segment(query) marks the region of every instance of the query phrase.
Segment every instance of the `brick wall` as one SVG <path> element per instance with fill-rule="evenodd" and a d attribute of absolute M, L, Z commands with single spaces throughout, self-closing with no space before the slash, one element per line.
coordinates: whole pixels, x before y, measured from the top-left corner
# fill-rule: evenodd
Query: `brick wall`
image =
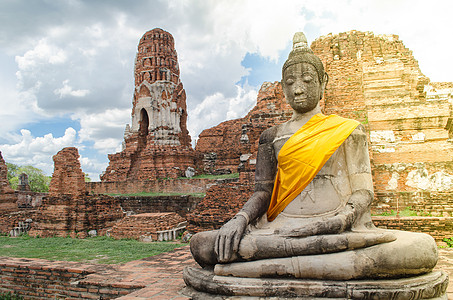
<path fill-rule="evenodd" d="M 145 213 L 164 212 L 176 212 L 181 216 L 185 217 L 187 213 L 194 210 L 197 205 L 203 199 L 200 197 L 196 197 L 184 195 L 182 196 L 155 196 L 143 197 L 139 196 L 133 197 L 117 197 L 123 210 L 128 213 L 139 214 Z"/>
<path fill-rule="evenodd" d="M 46 260 L 4 257 L 0 257 L 0 292 L 14 292 L 27 299 L 113 299 L 130 293 L 143 287 L 135 285 L 107 285 L 103 286 L 84 281 L 87 275 L 100 271 L 107 271 L 114 268 L 106 265 L 92 265 L 70 262 L 50 262 Z"/>
<path fill-rule="evenodd" d="M 5 234 L 9 234 L 14 228 L 19 226 L 19 222 L 22 222 L 28 219 L 30 219 L 34 220 L 37 212 L 35 209 L 21 209 L 23 210 L 6 213 L 5 212 L 0 214 L 0 233 Z"/>
<path fill-rule="evenodd" d="M 117 221 L 125 216 L 122 210 L 118 199 L 104 195 L 86 195 L 78 197 L 69 195 L 62 195 L 59 197 L 47 197 L 43 199 L 43 203 L 38 209 L 33 220 L 32 229 L 28 232 L 32 236 L 39 236 L 43 237 L 56 236 L 66 237 L 67 236 L 85 238 L 89 230 L 97 230 L 98 234 L 110 227 Z"/>
<path fill-rule="evenodd" d="M 373 171 L 373 178 L 377 195 L 404 192 L 453 192 L 453 165 L 451 161 L 453 150 L 450 127 L 452 114 L 451 104 L 453 88 L 453 83 L 433 83 L 422 73 L 412 51 L 405 47 L 397 35 L 376 35 L 371 32 L 350 31 L 334 35 L 330 34 L 316 39 L 311 46 L 314 51 L 321 59 L 325 65 L 330 78 L 326 91 L 324 107 L 326 113 L 335 113 L 362 121 L 367 126 L 370 145 L 370 155 Z M 422 196 L 429 196 L 429 193 L 421 193 Z"/>
<path fill-rule="evenodd" d="M 88 192 L 96 194 L 129 194 L 143 192 L 160 192 L 164 193 L 168 192 L 189 193 L 187 194 L 196 193 L 205 193 L 208 187 L 216 181 L 213 179 L 158 179 L 156 180 L 139 180 L 117 181 L 87 182 L 86 187 Z"/>
<path fill-rule="evenodd" d="M 158 231 L 166 231 L 178 228 L 184 226 L 185 219 L 176 213 L 172 212 L 167 212 L 165 213 L 145 213 L 128 216 L 115 224 L 112 229 L 108 230 L 108 235 L 116 239 L 136 239 L 150 241 L 159 241 Z M 165 240 L 174 240 L 173 236 Z"/>
<path fill-rule="evenodd" d="M 401 211 L 407 208 L 415 212 L 421 216 L 446 217 L 453 217 L 453 192 L 428 192 L 420 191 L 418 192 L 396 192 L 376 193 L 372 208 L 372 213 L 379 214 L 392 210 L 396 211 L 396 208 Z"/>
<path fill-rule="evenodd" d="M 17 207 L 16 202 L 17 200 L 17 196 L 14 191 L 11 187 L 7 178 L 7 166 L 5 161 L 2 156 L 0 151 L 0 213 L 10 212 L 15 210 Z"/>
<path fill-rule="evenodd" d="M 228 182 L 230 183 L 218 184 L 213 186 L 208 190 L 206 195 L 201 202 L 197 205 L 196 209 L 188 214 L 186 218 L 188 222 L 187 230 L 194 233 L 201 231 L 217 229 L 234 216 L 242 207 L 245 202 L 249 199 L 253 192 L 253 185 L 247 182 Z"/>
<path fill-rule="evenodd" d="M 438 242 L 442 241 L 443 238 L 448 238 L 453 237 L 453 217 L 397 217 L 375 216 L 372 217 L 373 222 L 377 227 L 387 229 L 401 230 L 415 232 L 420 232 L 429 234 Z"/>

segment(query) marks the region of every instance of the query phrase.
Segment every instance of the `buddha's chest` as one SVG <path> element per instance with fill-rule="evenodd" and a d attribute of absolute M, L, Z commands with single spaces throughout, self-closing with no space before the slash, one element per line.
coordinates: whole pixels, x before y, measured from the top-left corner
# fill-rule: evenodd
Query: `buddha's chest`
<path fill-rule="evenodd" d="M 307 217 L 320 216 L 334 213 L 345 205 L 351 193 L 347 164 L 344 152 L 344 147 L 340 146 L 324 165 L 315 177 L 301 193 L 289 204 L 285 208 L 282 213 L 294 217 Z"/>

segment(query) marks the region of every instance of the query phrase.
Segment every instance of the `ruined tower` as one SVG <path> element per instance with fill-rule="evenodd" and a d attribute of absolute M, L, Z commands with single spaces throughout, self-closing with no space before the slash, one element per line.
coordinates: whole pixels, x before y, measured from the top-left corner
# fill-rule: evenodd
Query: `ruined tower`
<path fill-rule="evenodd" d="M 182 175 L 186 168 L 194 165 L 194 151 L 191 147 L 191 140 L 187 128 L 186 94 L 181 81 L 174 40 L 171 34 L 161 29 L 157 28 L 144 34 L 139 43 L 134 67 L 135 85 L 133 98 L 132 117 L 131 125 L 127 124 L 124 135 L 123 150 L 118 153 L 109 155 L 110 164 L 105 172 L 101 177 L 101 181 L 110 181 L 141 180 L 161 178 L 175 178 Z"/>

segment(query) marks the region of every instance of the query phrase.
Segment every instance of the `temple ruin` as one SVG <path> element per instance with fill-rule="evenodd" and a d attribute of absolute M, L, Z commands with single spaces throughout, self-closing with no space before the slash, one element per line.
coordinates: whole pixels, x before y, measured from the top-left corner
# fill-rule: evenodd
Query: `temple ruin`
<path fill-rule="evenodd" d="M 67 236 L 84 238 L 88 236 L 88 231 L 94 231 L 98 234 L 102 234 L 116 222 L 124 217 L 124 213 L 120 205 L 119 199 L 105 195 L 89 195 L 86 191 L 84 176 L 79 160 L 79 154 L 77 148 L 73 147 L 68 147 L 61 150 L 53 156 L 54 164 L 54 170 L 50 184 L 48 195 L 42 199 L 42 203 L 38 206 L 32 217 L 33 222 L 29 232 L 29 236 L 38 236 L 42 237 L 57 236 L 67 237 Z"/>
<path fill-rule="evenodd" d="M 135 86 L 133 98 L 132 119 L 131 125 L 127 124 L 124 134 L 123 150 L 118 153 L 109 155 L 110 164 L 101 177 L 102 181 L 147 180 L 161 178 L 176 178 L 183 175 L 186 169 L 194 166 L 195 153 L 191 146 L 191 140 L 187 128 L 186 94 L 179 76 L 180 74 L 174 40 L 171 34 L 161 29 L 157 28 L 145 33 L 140 40 L 136 57 L 134 73 L 135 77 Z"/>

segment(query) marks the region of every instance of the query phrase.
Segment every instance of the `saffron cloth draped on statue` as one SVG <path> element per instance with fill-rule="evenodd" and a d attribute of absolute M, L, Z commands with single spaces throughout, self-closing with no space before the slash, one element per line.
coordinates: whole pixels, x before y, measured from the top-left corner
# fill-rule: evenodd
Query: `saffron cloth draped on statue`
<path fill-rule="evenodd" d="M 278 168 L 276 176 L 271 201 L 267 213 L 268 221 L 274 220 L 279 213 L 298 195 L 303 191 L 331 156 L 353 131 L 360 124 L 357 121 L 340 117 L 336 115 L 332 115 L 326 116 L 322 114 L 316 114 L 304 125 L 288 139 L 281 149 L 278 156 Z"/>

